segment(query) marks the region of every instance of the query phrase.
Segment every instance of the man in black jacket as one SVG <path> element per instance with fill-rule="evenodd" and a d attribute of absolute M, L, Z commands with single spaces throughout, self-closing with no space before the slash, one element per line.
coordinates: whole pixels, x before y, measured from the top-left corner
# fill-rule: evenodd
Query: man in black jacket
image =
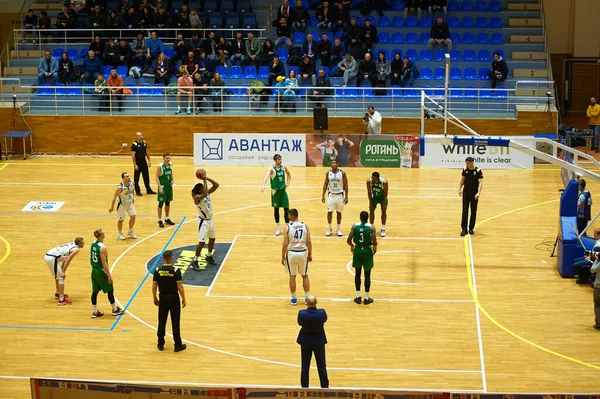
<path fill-rule="evenodd" d="M 365 79 L 369 80 L 370 87 L 376 87 L 376 78 L 377 74 L 376 65 L 375 61 L 372 59 L 371 54 L 367 52 L 364 57 L 359 63 L 357 78 L 357 87 L 360 87 L 363 80 Z"/>
<path fill-rule="evenodd" d="M 494 59 L 492 62 L 492 70 L 489 70 L 485 73 L 491 78 L 492 82 L 491 86 L 493 90 L 496 87 L 497 81 L 504 81 L 508 74 L 508 67 L 505 61 L 498 52 L 494 52 Z"/>
<path fill-rule="evenodd" d="M 281 63 L 278 55 L 274 55 L 272 63 L 269 66 L 269 71 L 268 86 L 274 86 L 274 82 L 276 82 L 277 76 L 281 76 L 285 77 L 285 70 L 283 64 Z"/>
<path fill-rule="evenodd" d="M 325 107 L 325 96 L 331 95 L 331 84 L 329 78 L 325 75 L 323 67 L 319 67 L 318 75 L 315 86 L 320 89 L 314 89 L 311 96 L 309 96 L 309 100 L 316 102 L 317 107 Z"/>
<path fill-rule="evenodd" d="M 351 52 L 353 57 L 356 59 L 360 59 L 361 37 L 361 28 L 353 16 L 349 25 L 346 31 L 345 39 L 345 43 L 347 50 Z"/>
<path fill-rule="evenodd" d="M 438 17 L 436 23 L 433 24 L 431 28 L 431 37 L 427 43 L 427 47 L 430 51 L 434 44 L 444 45 L 448 53 L 452 48 L 452 42 L 450 39 L 450 34 L 448 26 L 444 21 L 442 17 Z"/>
<path fill-rule="evenodd" d="M 120 66 L 126 66 L 129 70 L 132 54 L 131 48 L 124 38 L 121 38 L 118 45 L 116 50 L 118 58 L 117 65 Z"/>
<path fill-rule="evenodd" d="M 296 7 L 292 10 L 291 15 L 291 19 L 292 23 L 291 25 L 294 32 L 299 32 L 297 31 L 303 32 L 306 30 L 306 26 L 307 22 L 310 17 L 309 13 L 307 8 L 302 5 L 302 0 L 296 0 Z"/>
<path fill-rule="evenodd" d="M 338 0 L 336 6 L 332 11 L 332 28 L 334 35 L 338 30 L 345 31 L 348 25 L 350 18 L 350 14 L 348 6 L 345 5 L 342 0 Z"/>
<path fill-rule="evenodd" d="M 377 28 L 371 24 L 370 18 L 365 20 L 365 25 L 362 29 L 361 34 L 361 39 L 364 51 L 369 51 L 378 40 L 378 35 Z"/>
<path fill-rule="evenodd" d="M 309 377 L 310 365 L 313 353 L 315 354 L 315 358 L 319 375 L 321 388 L 329 388 L 329 382 L 326 367 L 325 345 L 327 344 L 326 335 L 324 329 L 324 324 L 327 320 L 327 315 L 325 309 L 317 309 L 317 299 L 311 295 L 307 299 L 307 309 L 299 311 L 297 321 L 301 328 L 297 338 L 297 342 L 301 347 L 301 357 L 302 361 L 301 376 L 301 385 L 304 389 L 309 387 Z"/>
<path fill-rule="evenodd" d="M 319 42 L 318 47 L 319 57 L 321 60 L 323 66 L 329 66 L 329 64 L 331 56 L 331 48 L 332 44 L 328 37 L 327 33 L 323 33 L 322 36 L 322 40 Z"/>

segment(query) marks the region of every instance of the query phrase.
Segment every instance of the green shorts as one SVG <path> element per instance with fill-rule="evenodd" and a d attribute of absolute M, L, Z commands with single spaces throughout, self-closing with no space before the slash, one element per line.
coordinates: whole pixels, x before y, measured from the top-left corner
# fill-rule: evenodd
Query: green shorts
<path fill-rule="evenodd" d="M 158 191 L 157 198 L 158 202 L 169 202 L 173 200 L 173 189 L 171 185 L 167 185 L 169 186 L 163 186 L 163 193 L 161 194 L 159 189 Z"/>
<path fill-rule="evenodd" d="M 92 292 L 99 292 L 101 289 L 105 294 L 113 290 L 113 284 L 108 282 L 108 277 L 102 269 L 92 268 L 91 276 L 92 284 Z"/>
<path fill-rule="evenodd" d="M 355 248 L 353 253 L 352 268 L 363 268 L 366 270 L 370 270 L 374 267 L 373 256 L 373 252 L 371 248 L 365 249 L 359 248 Z"/>
<path fill-rule="evenodd" d="M 284 208 L 289 208 L 289 202 L 287 193 L 285 189 L 281 190 L 271 190 L 271 199 L 272 207 L 277 208 L 281 207 Z"/>
<path fill-rule="evenodd" d="M 370 209 L 370 211 L 374 211 L 377 207 L 378 204 L 382 204 L 383 202 L 383 198 L 373 198 L 372 201 L 373 206 Z M 387 210 L 388 203 L 388 199 L 386 197 L 385 204 Z"/>

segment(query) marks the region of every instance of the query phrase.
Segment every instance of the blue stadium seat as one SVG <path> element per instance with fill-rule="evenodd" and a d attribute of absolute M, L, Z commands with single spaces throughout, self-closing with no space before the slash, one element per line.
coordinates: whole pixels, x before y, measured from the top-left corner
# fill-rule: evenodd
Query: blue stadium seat
<path fill-rule="evenodd" d="M 358 16 L 354 16 L 354 17 L 356 20 L 357 25 L 362 26 L 362 17 Z"/>
<path fill-rule="evenodd" d="M 474 50 L 468 49 L 463 52 L 463 61 L 468 62 L 472 62 L 476 61 L 476 55 Z"/>
<path fill-rule="evenodd" d="M 134 83 L 126 83 L 125 86 L 126 87 L 133 92 L 134 95 L 138 95 L 138 86 Z"/>
<path fill-rule="evenodd" d="M 256 17 L 254 13 L 250 12 L 247 12 L 244 16 L 242 26 L 243 29 L 255 29 L 257 25 Z"/>
<path fill-rule="evenodd" d="M 462 41 L 463 44 L 473 44 L 475 43 L 475 39 L 474 34 L 470 32 L 467 32 L 463 34 Z"/>
<path fill-rule="evenodd" d="M 124 78 L 128 78 L 128 67 L 126 66 L 119 66 L 116 68 L 116 72 L 120 77 Z"/>
<path fill-rule="evenodd" d="M 485 12 L 487 7 L 485 0 L 478 0 L 475 5 L 475 10 L 478 12 Z"/>
<path fill-rule="evenodd" d="M 463 0 L 461 4 L 461 10 L 464 11 L 473 11 L 473 2 L 470 0 Z"/>
<path fill-rule="evenodd" d="M 425 68 L 421 68 L 420 73 L 420 78 L 423 79 L 432 79 L 432 72 L 431 68 L 427 67 L 423 67 Z"/>
<path fill-rule="evenodd" d="M 388 44 L 389 42 L 389 34 L 386 32 L 382 32 L 378 34 L 378 43 L 381 44 Z"/>
<path fill-rule="evenodd" d="M 257 75 L 257 72 L 256 67 L 252 66 L 247 66 L 244 68 L 243 77 L 245 79 L 256 79 Z"/>
<path fill-rule="evenodd" d="M 477 34 L 477 44 L 489 44 L 489 36 L 487 33 L 481 32 Z"/>
<path fill-rule="evenodd" d="M 79 57 L 78 50 L 73 48 L 72 48 L 68 50 L 67 55 L 68 53 L 68 57 L 71 61 L 75 61 L 79 59 Z"/>
<path fill-rule="evenodd" d="M 483 29 L 488 28 L 488 21 L 486 17 L 477 17 L 476 22 L 476 28 Z"/>
<path fill-rule="evenodd" d="M 88 48 L 84 48 L 80 50 L 79 57 L 81 59 L 86 58 L 88 54 Z"/>
<path fill-rule="evenodd" d="M 340 68 L 336 65 L 335 67 L 334 65 L 330 72 L 330 75 L 336 73 L 339 69 Z"/>
<path fill-rule="evenodd" d="M 316 27 L 319 21 L 317 17 L 315 16 L 311 16 L 307 22 L 307 26 L 310 27 Z"/>
<path fill-rule="evenodd" d="M 151 90 L 151 95 L 154 96 L 162 96 L 164 93 L 165 89 L 165 85 L 162 83 L 158 83 L 154 85 L 154 86 Z"/>
<path fill-rule="evenodd" d="M 453 45 L 461 44 L 460 35 L 459 33 L 451 33 L 450 36 L 450 40 L 452 41 Z"/>
<path fill-rule="evenodd" d="M 467 16 L 462 18 L 461 27 L 467 29 L 474 28 L 474 22 L 473 17 L 469 16 Z"/>
<path fill-rule="evenodd" d="M 489 50 L 485 49 L 481 49 L 483 50 L 479 50 L 478 55 L 478 61 L 481 62 L 490 62 L 491 60 L 491 56 Z"/>
<path fill-rule="evenodd" d="M 416 16 L 409 15 L 406 19 L 405 23 L 406 27 L 417 27 L 418 25 L 418 20 Z"/>
<path fill-rule="evenodd" d="M 396 53 L 398 53 L 399 54 L 401 59 L 402 59 L 402 50 L 398 48 L 395 48 L 391 50 L 390 53 L 391 58 L 389 59 L 391 60 L 393 59 Z"/>
<path fill-rule="evenodd" d="M 490 28 L 497 29 L 501 29 L 502 27 L 502 21 L 500 17 L 492 17 L 490 20 Z"/>
<path fill-rule="evenodd" d="M 103 71 L 103 75 L 106 80 L 110 75 L 110 72 L 112 68 L 112 66 L 104 66 Z"/>
<path fill-rule="evenodd" d="M 58 96 L 62 96 L 67 95 L 67 90 L 64 84 L 62 83 L 55 83 L 56 88 L 55 89 L 55 94 Z"/>
<path fill-rule="evenodd" d="M 287 48 L 281 48 L 276 50 L 276 54 L 279 56 L 280 60 L 284 62 L 287 61 L 289 55 L 288 50 Z"/>
<path fill-rule="evenodd" d="M 504 43 L 503 34 L 498 32 L 497 33 L 493 33 L 491 37 L 491 42 L 492 44 L 496 44 L 503 45 Z"/>
<path fill-rule="evenodd" d="M 486 88 L 480 88 L 479 95 L 480 98 L 486 98 L 488 99 L 492 97 L 492 93 L 490 89 Z"/>
<path fill-rule="evenodd" d="M 399 28 L 405 27 L 404 26 L 404 21 L 402 17 L 398 16 L 394 16 L 392 19 L 392 27 Z"/>
<path fill-rule="evenodd" d="M 410 61 L 417 61 L 418 59 L 418 55 L 417 50 L 413 49 L 407 49 L 405 55 Z"/>
<path fill-rule="evenodd" d="M 391 42 L 394 44 L 403 44 L 404 42 L 404 37 L 402 33 L 400 32 L 396 32 L 392 34 L 392 38 Z"/>
<path fill-rule="evenodd" d="M 139 87 L 139 95 L 142 96 L 148 96 L 152 95 L 153 92 L 151 87 L 149 83 L 142 83 Z"/>
<path fill-rule="evenodd" d="M 431 17 L 429 16 L 422 16 L 419 22 L 419 27 L 424 28 L 431 28 L 432 24 Z"/>
<path fill-rule="evenodd" d="M 506 99 L 508 96 L 508 92 L 504 90 L 507 89 L 503 86 L 497 86 L 495 91 L 494 92 L 494 98 L 502 99 Z"/>
<path fill-rule="evenodd" d="M 206 13 L 215 13 L 220 10 L 219 9 L 217 0 L 205 0 L 204 7 L 205 14 Z"/>
<path fill-rule="evenodd" d="M 448 18 L 447 22 L 448 26 L 450 29 L 454 28 L 458 28 L 460 25 L 460 19 L 456 16 L 452 16 Z"/>
<path fill-rule="evenodd" d="M 478 76 L 479 80 L 488 80 L 490 79 L 488 75 L 487 74 L 487 68 L 480 68 L 479 71 Z"/>
<path fill-rule="evenodd" d="M 292 44 L 303 44 L 305 40 L 305 36 L 303 32 L 294 32 L 292 38 Z"/>
<path fill-rule="evenodd" d="M 501 4 L 500 1 L 494 0 L 490 2 L 490 11 L 495 12 L 501 12 L 502 10 Z"/>
<path fill-rule="evenodd" d="M 491 54 L 492 54 L 492 57 L 494 53 L 498 52 L 502 58 L 505 58 L 505 54 L 503 50 L 499 49 L 495 49 Z"/>
<path fill-rule="evenodd" d="M 386 16 L 380 16 L 378 19 L 377 23 L 377 27 L 389 27 L 390 25 L 390 21 L 388 17 Z"/>
<path fill-rule="evenodd" d="M 439 80 L 444 80 L 445 78 L 445 68 L 441 67 L 437 67 L 439 68 L 435 68 L 434 75 L 434 79 Z"/>
<path fill-rule="evenodd" d="M 48 96 L 53 95 L 53 89 L 50 88 L 50 84 L 46 83 L 42 83 L 36 94 L 38 96 Z"/>
<path fill-rule="evenodd" d="M 430 32 L 422 32 L 420 36 L 420 40 L 419 40 L 421 44 L 427 44 L 427 43 L 431 37 L 431 36 Z"/>
<path fill-rule="evenodd" d="M 229 78 L 232 79 L 241 79 L 243 75 L 242 68 L 239 66 L 232 66 L 229 73 Z"/>
<path fill-rule="evenodd" d="M 221 14 L 217 12 L 213 12 L 212 14 L 211 12 L 208 22 L 208 27 L 214 29 L 221 29 L 222 27 L 222 19 Z"/>
<path fill-rule="evenodd" d="M 445 87 L 441 85 L 438 85 L 434 91 L 433 94 L 435 97 L 439 97 L 443 98 L 445 95 Z"/>
<path fill-rule="evenodd" d="M 258 71 L 257 78 L 260 79 L 268 79 L 269 75 L 269 66 L 261 66 Z"/>
<path fill-rule="evenodd" d="M 345 32 L 339 31 L 337 32 L 336 32 L 334 36 L 334 40 L 336 39 L 340 39 L 343 44 L 345 42 L 342 40 L 342 36 L 345 35 Z"/>
<path fill-rule="evenodd" d="M 403 11 L 404 9 L 404 3 L 401 1 L 395 1 L 392 6 L 392 10 L 395 11 Z"/>
<path fill-rule="evenodd" d="M 438 49 L 434 51 L 433 61 L 440 62 L 444 61 L 445 57 L 445 51 L 442 49 Z"/>
<path fill-rule="evenodd" d="M 54 57 L 60 60 L 61 56 L 62 58 L 62 52 L 63 54 L 64 50 L 63 48 L 55 48 L 52 52 L 52 57 Z"/>
<path fill-rule="evenodd" d="M 468 86 L 464 89 L 463 98 L 477 98 L 479 90 L 474 86 Z"/>
<path fill-rule="evenodd" d="M 417 33 L 413 32 L 410 32 L 406 34 L 405 41 L 406 44 L 417 44 L 419 40 L 418 39 Z"/>
<path fill-rule="evenodd" d="M 421 49 L 419 56 L 419 60 L 423 62 L 428 62 L 432 61 L 432 58 L 431 51 L 427 49 L 423 49 L 422 51 Z"/>
<path fill-rule="evenodd" d="M 433 94 L 433 90 L 431 90 L 431 86 L 429 85 L 422 85 L 421 88 L 424 89 L 425 94 L 429 96 L 432 96 Z"/>
<path fill-rule="evenodd" d="M 454 67 L 450 69 L 450 79 L 453 80 L 462 80 L 462 72 L 460 68 Z"/>
<path fill-rule="evenodd" d="M 252 8 L 249 0 L 237 0 L 237 12 L 251 12 L 252 10 Z"/>
<path fill-rule="evenodd" d="M 174 56 L 175 56 L 175 50 L 172 48 L 165 48 L 164 51 L 165 56 L 170 59 L 171 58 Z"/>
<path fill-rule="evenodd" d="M 228 70 L 227 66 L 217 66 L 216 68 L 216 72 L 218 72 L 223 80 L 228 78 Z"/>
<path fill-rule="evenodd" d="M 235 12 L 231 12 L 226 15 L 224 28 L 229 29 L 237 29 L 239 26 L 239 17 L 237 13 Z"/>
<path fill-rule="evenodd" d="M 458 11 L 459 9 L 459 5 L 458 1 L 454 0 L 450 0 L 449 2 L 448 0 L 448 11 Z"/>
<path fill-rule="evenodd" d="M 228 13 L 235 12 L 235 8 L 233 0 L 221 0 L 220 10 L 225 11 L 223 12 Z"/>
<path fill-rule="evenodd" d="M 463 90 L 459 88 L 449 88 L 450 98 L 454 98 L 458 99 L 463 98 Z"/>
<path fill-rule="evenodd" d="M 466 68 L 464 71 L 464 79 L 467 80 L 477 80 L 477 71 L 473 68 Z"/>
<path fill-rule="evenodd" d="M 458 62 L 462 61 L 460 50 L 454 49 L 450 51 L 451 62 Z"/>

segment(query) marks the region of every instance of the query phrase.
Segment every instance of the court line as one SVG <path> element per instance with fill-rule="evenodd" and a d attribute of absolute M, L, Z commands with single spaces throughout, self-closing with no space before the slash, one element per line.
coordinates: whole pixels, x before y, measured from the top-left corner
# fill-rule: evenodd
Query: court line
<path fill-rule="evenodd" d="M 1 264 L 7 259 L 11 252 L 11 246 L 8 240 L 7 241 L 4 237 L 0 236 L 0 241 L 1 241 L 5 244 L 6 250 L 6 251 L 2 258 L 0 258 L 0 264 Z"/>
<path fill-rule="evenodd" d="M 462 241 L 462 238 L 452 237 L 401 237 L 397 236 L 395 237 L 387 236 L 383 238 L 377 238 L 380 239 L 391 240 L 395 239 L 402 240 L 434 240 L 438 241 L 441 240 L 458 241 Z M 265 234 L 258 234 L 254 235 L 250 234 L 240 234 L 239 237 L 252 237 L 269 238 L 273 238 L 282 239 L 282 236 L 269 235 Z M 347 238 L 348 237 L 326 236 L 319 236 L 311 235 L 311 238 L 328 239 L 334 240 Z"/>
<path fill-rule="evenodd" d="M 99 331 L 108 332 L 112 330 L 106 328 L 102 328 L 70 327 L 56 327 L 34 326 L 9 326 L 1 325 L 0 329 L 27 329 L 36 330 L 59 331 Z"/>
<path fill-rule="evenodd" d="M 205 295 L 207 297 L 208 297 L 221 271 L 224 267 L 226 261 L 229 255 L 232 251 L 233 249 L 238 236 L 236 235 L 232 241 L 231 245 L 226 255 L 221 263 L 221 265 L 218 270 L 209 287 Z"/>
<path fill-rule="evenodd" d="M 170 244 L 182 226 L 185 222 L 187 216 L 184 216 L 175 229 L 175 230 L 163 248 L 153 264 L 151 269 L 146 271 L 146 273 L 144 277 L 123 309 L 123 313 L 119 315 L 111 327 L 110 332 L 114 330 L 129 307 L 137 295 L 149 276 L 152 274 L 159 260 L 167 249 Z"/>
<path fill-rule="evenodd" d="M 475 309 L 477 329 L 479 351 L 480 361 L 480 366 L 482 377 L 482 381 L 483 391 L 487 394 L 487 378 L 485 368 L 483 345 L 480 318 L 479 309 L 475 303 Z M 474 270 L 474 263 L 472 247 L 471 239 L 471 235 L 467 235 L 468 239 L 468 246 L 465 239 L 465 257 L 471 266 L 472 280 L 475 294 L 477 295 L 477 288 L 475 275 Z"/>
<path fill-rule="evenodd" d="M 497 327 L 518 340 L 544 352 L 558 357 L 568 361 L 594 369 L 600 370 L 600 366 L 571 357 L 542 346 L 520 335 L 506 327 L 495 319 L 481 304 L 474 288 L 471 273 L 472 267 L 468 259 L 466 263 L 469 287 L 473 300 L 480 311 Z M 560 201 L 560 199 L 555 199 L 525 206 L 508 211 L 502 213 L 486 219 L 476 224 L 476 228 L 482 224 L 500 217 L 523 210 Z M 464 239 L 470 247 L 472 252 L 472 243 L 468 238 L 471 236 L 465 236 Z M 475 274 L 473 269 L 473 275 Z"/>
<path fill-rule="evenodd" d="M 397 302 L 401 302 L 430 303 L 473 303 L 473 299 L 421 299 L 399 298 L 390 299 L 384 298 L 378 298 L 375 302 L 388 302 L 392 303 Z M 268 296 L 236 295 L 226 295 L 214 294 L 209 296 L 212 298 L 237 299 L 244 299 L 248 300 L 253 299 L 261 299 L 276 300 L 289 301 L 289 296 Z M 344 302 L 352 302 L 354 298 L 347 297 L 341 298 L 327 298 L 319 297 L 318 299 L 321 301 Z"/>
<path fill-rule="evenodd" d="M 1 166 L 0 167 L 0 171 L 1 171 L 7 167 L 8 165 L 8 163 L 5 164 Z M 1 158 L 1 153 L 0 156 Z"/>
<path fill-rule="evenodd" d="M 21 215 L 44 216 L 51 216 L 74 217 L 108 217 L 110 216 L 114 218 L 115 214 L 104 213 L 92 214 L 61 213 L 59 212 L 47 212 L 39 211 L 41 212 L 27 211 L 12 211 L 10 212 L 0 212 L 0 215 Z M 136 214 L 136 216 L 141 217 L 151 217 L 156 218 L 156 213 L 152 214 Z M 184 216 L 176 215 L 171 215 L 171 217 L 178 218 Z"/>

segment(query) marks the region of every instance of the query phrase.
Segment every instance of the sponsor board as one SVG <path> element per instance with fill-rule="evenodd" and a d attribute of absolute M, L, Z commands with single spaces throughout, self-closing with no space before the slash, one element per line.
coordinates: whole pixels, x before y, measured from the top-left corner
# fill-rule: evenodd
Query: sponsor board
<path fill-rule="evenodd" d="M 39 201 L 32 201 L 27 204 L 21 211 L 40 212 L 57 212 L 66 202 L 61 202 Z"/>
<path fill-rule="evenodd" d="M 273 156 L 279 153 L 282 157 L 285 166 L 305 166 L 306 139 L 304 134 L 228 134 L 194 133 L 194 164 L 198 166 L 266 166 L 273 164 Z"/>
<path fill-rule="evenodd" d="M 470 156 L 474 158 L 475 165 L 484 169 L 508 169 L 529 168 L 533 168 L 533 156 L 527 154 L 510 147 L 502 147 L 472 144 L 456 144 L 452 142 L 446 143 L 432 142 L 425 139 L 425 156 L 421 157 L 421 166 L 429 167 L 461 168 L 465 167 L 465 159 Z"/>

